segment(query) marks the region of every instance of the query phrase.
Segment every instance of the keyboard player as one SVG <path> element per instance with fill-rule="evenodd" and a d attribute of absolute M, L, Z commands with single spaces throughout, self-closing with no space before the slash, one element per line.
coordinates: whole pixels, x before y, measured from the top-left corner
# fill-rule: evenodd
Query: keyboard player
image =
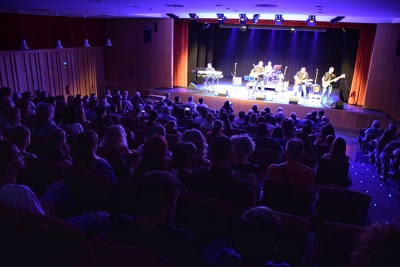
<path fill-rule="evenodd" d="M 213 68 L 211 63 L 208 63 L 206 69 L 205 67 L 205 71 L 215 72 L 215 68 Z M 204 84 L 207 84 L 208 83 L 210 78 L 209 76 L 205 76 Z"/>

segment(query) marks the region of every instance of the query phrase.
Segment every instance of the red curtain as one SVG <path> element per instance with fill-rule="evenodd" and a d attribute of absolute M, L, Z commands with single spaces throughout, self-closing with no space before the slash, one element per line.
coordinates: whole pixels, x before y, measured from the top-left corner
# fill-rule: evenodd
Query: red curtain
<path fill-rule="evenodd" d="M 348 101 L 349 104 L 360 105 L 364 105 L 367 84 L 370 67 L 375 36 L 376 31 L 376 27 L 372 29 L 361 29 L 360 34 L 358 50 L 356 60 L 355 69 L 354 71 L 350 94 Z"/>
<path fill-rule="evenodd" d="M 187 71 L 188 73 L 188 31 L 189 21 L 180 21 L 174 20 L 174 29 L 173 46 L 174 44 L 173 53 L 173 85 L 180 87 L 186 87 L 188 84 Z"/>
<path fill-rule="evenodd" d="M 62 45 L 66 48 L 77 47 L 81 47 L 85 38 L 85 27 L 86 29 L 86 36 L 91 46 L 102 46 L 106 43 L 103 34 L 102 19 L 91 19 L 87 18 L 86 21 L 82 18 L 47 16 L 9 13 L 0 13 L 0 50 L 17 50 L 20 44 L 21 39 L 25 39 L 30 49 L 50 49 L 55 47 L 56 40 L 60 40 Z"/>

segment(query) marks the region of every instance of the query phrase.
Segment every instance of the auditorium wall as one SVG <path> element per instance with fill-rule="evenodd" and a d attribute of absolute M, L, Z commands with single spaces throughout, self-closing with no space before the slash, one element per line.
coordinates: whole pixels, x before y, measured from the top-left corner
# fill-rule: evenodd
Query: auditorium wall
<path fill-rule="evenodd" d="M 104 86 L 103 47 L 92 47 L 90 48 L 78 48 L 52 49 L 36 50 L 14 51 L 0 51 L 0 87 L 8 86 L 14 91 L 22 92 L 27 91 L 33 92 L 38 89 L 47 91 L 52 95 L 67 95 L 66 89 L 67 85 L 71 94 L 75 95 L 79 93 L 83 95 L 101 91 Z"/>
<path fill-rule="evenodd" d="M 378 24 L 376 34 L 373 51 L 370 71 L 368 76 L 368 80 L 364 106 L 364 108 L 380 110 L 394 118 L 398 121 L 400 121 L 400 80 L 399 76 L 400 72 L 400 57 L 396 55 L 396 49 L 397 43 L 400 37 L 400 24 Z"/>
<path fill-rule="evenodd" d="M 110 19 L 104 26 L 110 37 L 113 46 L 104 48 L 105 77 L 107 81 L 116 81 L 121 82 L 122 90 L 127 90 L 132 93 L 136 91 L 146 94 L 153 88 L 162 87 L 173 88 L 173 29 L 174 27 L 172 19 Z M 151 43 L 144 43 L 144 28 L 157 21 L 157 33 L 153 28 L 151 40 Z"/>

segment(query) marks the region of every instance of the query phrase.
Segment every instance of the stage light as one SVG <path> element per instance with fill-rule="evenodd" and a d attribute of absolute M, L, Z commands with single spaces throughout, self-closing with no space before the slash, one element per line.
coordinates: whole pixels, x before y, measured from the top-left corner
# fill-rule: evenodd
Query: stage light
<path fill-rule="evenodd" d="M 277 14 L 275 15 L 275 19 L 274 21 L 275 25 L 282 25 L 282 23 L 284 20 L 281 14 Z"/>
<path fill-rule="evenodd" d="M 334 18 L 329 22 L 333 25 L 338 22 L 339 22 L 345 18 L 345 16 L 338 16 Z"/>
<path fill-rule="evenodd" d="M 166 15 L 175 20 L 179 20 L 179 16 L 174 15 L 176 14 L 170 13 L 166 13 Z"/>
<path fill-rule="evenodd" d="M 247 25 L 246 24 L 242 25 L 244 24 L 241 24 L 240 29 L 242 31 L 246 31 L 247 29 Z"/>
<path fill-rule="evenodd" d="M 290 27 L 289 29 L 290 33 L 295 33 L 296 32 L 296 28 L 294 27 Z"/>
<path fill-rule="evenodd" d="M 308 26 L 315 26 L 316 20 L 316 16 L 314 15 L 309 15 L 309 17 L 306 21 L 308 24 Z"/>
<path fill-rule="evenodd" d="M 208 29 L 210 27 L 210 23 L 206 22 L 205 22 L 203 26 L 203 30 L 206 29 Z"/>
<path fill-rule="evenodd" d="M 228 19 L 223 15 L 225 14 L 217 13 L 218 22 L 219 24 L 223 24 L 226 19 Z"/>
<path fill-rule="evenodd" d="M 199 18 L 196 14 L 197 13 L 189 13 L 190 20 L 191 22 L 195 22 L 200 19 Z"/>
<path fill-rule="evenodd" d="M 239 14 L 239 21 L 241 25 L 246 25 L 246 22 L 248 19 L 246 15 L 247 14 Z"/>
<path fill-rule="evenodd" d="M 257 24 L 259 20 L 260 15 L 259 14 L 255 14 L 254 13 L 253 18 L 252 20 L 253 24 Z"/>

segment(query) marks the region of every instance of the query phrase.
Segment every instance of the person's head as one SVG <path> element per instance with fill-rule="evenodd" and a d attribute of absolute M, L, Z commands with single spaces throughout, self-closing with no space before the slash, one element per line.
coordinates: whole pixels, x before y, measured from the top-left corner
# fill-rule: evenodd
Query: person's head
<path fill-rule="evenodd" d="M 250 115 L 254 114 L 254 111 L 252 110 L 248 110 L 247 115 L 252 116 Z"/>
<path fill-rule="evenodd" d="M 268 63 L 268 66 L 271 66 L 272 64 L 272 62 L 270 60 Z"/>
<path fill-rule="evenodd" d="M 397 134 L 397 125 L 393 124 L 389 124 L 389 131 L 390 129 L 393 133 L 395 137 Z"/>
<path fill-rule="evenodd" d="M 334 71 L 334 67 L 332 66 L 330 67 L 328 72 L 332 74 Z"/>
<path fill-rule="evenodd" d="M 207 65 L 208 68 L 211 68 L 212 66 L 211 62 L 210 64 L 209 62 Z"/>
<path fill-rule="evenodd" d="M 283 127 L 277 126 L 275 127 L 274 128 L 271 134 L 271 137 L 276 138 L 284 138 L 284 132 L 282 128 Z"/>
<path fill-rule="evenodd" d="M 306 68 L 304 67 L 302 67 L 300 71 L 303 73 L 305 73 L 306 72 Z"/>
<path fill-rule="evenodd" d="M 250 116 L 249 115 L 245 115 L 243 118 L 245 124 L 248 124 L 250 120 Z"/>
<path fill-rule="evenodd" d="M 52 96 L 49 96 L 45 98 L 45 103 L 47 103 L 53 106 L 54 108 L 56 105 L 56 98 Z"/>
<path fill-rule="evenodd" d="M 95 131 L 90 130 L 81 133 L 77 135 L 73 146 L 72 153 L 72 158 L 74 162 L 78 167 L 91 168 L 93 163 L 98 159 L 95 154 L 97 150 L 98 146 L 98 136 Z"/>
<path fill-rule="evenodd" d="M 23 92 L 21 96 L 22 96 L 22 98 L 29 100 L 31 100 L 32 96 L 32 94 L 28 91 L 24 91 L 26 92 Z"/>
<path fill-rule="evenodd" d="M 191 142 L 196 146 L 197 151 L 195 159 L 204 159 L 207 153 L 208 147 L 205 139 L 203 135 L 199 130 L 195 129 L 189 129 L 183 133 L 181 139 L 182 141 Z"/>
<path fill-rule="evenodd" d="M 67 146 L 66 139 L 66 135 L 63 129 L 59 128 L 55 128 L 57 129 L 52 129 L 47 132 L 46 135 L 46 145 L 43 152 L 42 157 L 45 159 L 55 161 L 61 160 L 60 161 L 67 159 L 69 157 L 64 147 Z"/>
<path fill-rule="evenodd" d="M 338 137 L 333 142 L 331 146 L 330 153 L 329 153 L 331 158 L 337 159 L 341 159 L 345 158 L 346 154 L 346 142 L 344 138 Z"/>
<path fill-rule="evenodd" d="M 255 103 L 252 107 L 253 112 L 256 113 L 258 111 L 258 107 Z"/>
<path fill-rule="evenodd" d="M 101 147 L 110 148 L 115 148 L 128 147 L 126 135 L 126 133 L 124 129 L 121 125 L 118 124 L 114 125 L 108 126 L 105 132 L 104 137 L 100 145 Z"/>
<path fill-rule="evenodd" d="M 188 99 L 189 102 L 192 102 L 193 100 L 193 96 L 189 96 Z"/>
<path fill-rule="evenodd" d="M 394 135 L 392 131 L 390 130 L 385 130 L 381 136 L 380 135 L 379 141 L 381 142 L 388 143 L 392 141 L 394 137 Z"/>
<path fill-rule="evenodd" d="M 10 126 L 14 126 L 19 124 L 21 120 L 21 112 L 19 108 L 15 107 L 10 107 L 6 109 L 4 113 L 4 116 L 8 122 Z"/>
<path fill-rule="evenodd" d="M 69 95 L 67 98 L 67 102 L 69 106 L 70 105 L 74 104 L 74 99 L 75 99 L 73 95 Z"/>
<path fill-rule="evenodd" d="M 293 121 L 296 121 L 297 117 L 297 114 L 295 112 L 291 112 L 290 116 Z"/>
<path fill-rule="evenodd" d="M 39 97 L 41 102 L 45 102 L 46 97 L 48 97 L 48 93 L 46 91 L 42 91 L 39 93 Z"/>
<path fill-rule="evenodd" d="M 255 123 L 255 124 L 262 123 L 260 122 L 266 123 L 266 121 L 264 117 L 263 116 L 259 116 L 261 117 L 258 117 Z"/>
<path fill-rule="evenodd" d="M 304 145 L 301 139 L 295 137 L 295 138 L 290 139 L 287 143 L 286 147 L 285 154 L 288 160 L 297 161 L 301 160 L 300 159 L 304 154 Z"/>
<path fill-rule="evenodd" d="M 374 120 L 371 127 L 374 128 L 378 129 L 379 128 L 381 123 L 379 122 L 381 121 L 375 120 Z"/>
<path fill-rule="evenodd" d="M 17 146 L 10 141 L 6 140 L 2 140 L 4 141 L 0 141 L 0 184 L 1 186 L 7 183 L 11 183 L 15 184 L 18 174 L 26 169 L 26 166 L 21 153 Z"/>
<path fill-rule="evenodd" d="M 78 106 L 73 105 L 69 105 L 64 108 L 63 113 L 62 124 L 65 125 L 72 125 L 78 122 Z"/>
<path fill-rule="evenodd" d="M 319 110 L 318 113 L 318 117 L 321 118 L 324 116 L 324 110 Z"/>
<path fill-rule="evenodd" d="M 149 112 L 149 121 L 151 122 L 155 122 L 158 117 L 158 112 L 154 110 L 153 110 Z"/>
<path fill-rule="evenodd" d="M 15 126 L 11 131 L 11 136 L 10 141 L 14 143 L 18 148 L 19 150 L 24 151 L 26 147 L 28 147 L 30 144 L 30 131 L 27 127 L 23 126 Z"/>
<path fill-rule="evenodd" d="M 190 142 L 178 142 L 175 146 L 174 150 L 172 152 L 172 168 L 175 168 L 179 170 L 184 168 L 188 166 L 191 161 L 193 161 L 195 156 L 197 152 L 197 150 L 194 144 Z"/>
<path fill-rule="evenodd" d="M 267 207 L 259 206 L 250 209 L 244 213 L 234 226 L 232 232 L 232 239 L 233 247 L 238 254 L 240 254 L 242 260 L 248 265 L 257 265 L 263 261 L 270 260 L 282 234 L 282 223 L 280 218 L 274 211 Z"/>
<path fill-rule="evenodd" d="M 375 223 L 365 229 L 365 230 L 357 239 L 355 251 L 352 254 L 352 260 L 351 267 L 395 267 L 400 266 L 400 258 L 398 255 L 398 249 L 400 246 L 400 224 L 398 220 L 391 222 L 383 222 Z"/>
<path fill-rule="evenodd" d="M 214 121 L 214 117 L 212 113 L 207 113 L 205 116 L 205 118 L 208 123 L 212 123 Z"/>
<path fill-rule="evenodd" d="M 222 130 L 224 125 L 223 121 L 219 120 L 216 120 L 213 125 L 212 132 L 212 134 L 217 135 L 219 135 L 220 134 Z"/>
<path fill-rule="evenodd" d="M 257 136 L 264 137 L 266 137 L 268 134 L 269 133 L 268 128 L 266 124 L 267 123 L 260 122 L 262 123 L 258 123 L 256 127 L 256 132 Z"/>
<path fill-rule="evenodd" d="M 139 215 L 145 216 L 156 219 L 161 224 L 169 223 L 174 217 L 176 206 L 176 202 L 179 195 L 179 180 L 170 173 L 168 172 L 156 170 L 148 172 L 138 179 L 135 195 Z"/>
<path fill-rule="evenodd" d="M 311 113 L 307 113 L 306 116 L 306 117 L 307 120 L 311 120 L 312 118 L 312 117 Z"/>
<path fill-rule="evenodd" d="M 64 100 L 58 100 L 56 103 L 56 108 L 54 108 L 58 111 L 63 112 L 64 108 L 67 106 L 67 102 Z"/>
<path fill-rule="evenodd" d="M 221 113 L 220 116 L 220 120 L 223 121 L 225 127 L 230 127 L 230 123 L 228 114 L 226 113 Z"/>
<path fill-rule="evenodd" d="M 248 158 L 253 152 L 255 149 L 255 144 L 252 140 L 249 135 L 245 134 L 241 134 L 243 135 L 235 135 L 230 138 L 235 158 L 239 160 L 244 160 Z"/>
<path fill-rule="evenodd" d="M 112 112 L 116 113 L 117 111 L 117 106 L 115 104 L 111 104 L 109 107 L 110 112 Z"/>
<path fill-rule="evenodd" d="M 264 111 L 268 114 L 272 113 L 271 112 L 271 108 L 268 106 L 264 108 Z"/>
<path fill-rule="evenodd" d="M 270 113 L 266 113 L 266 115 L 264 117 L 266 123 L 270 123 L 272 116 Z"/>
<path fill-rule="evenodd" d="M 104 118 L 106 114 L 106 107 L 104 106 L 99 105 L 95 107 L 95 110 L 96 118 Z"/>
<path fill-rule="evenodd" d="M 313 130 L 312 131 L 312 126 L 309 124 L 305 124 L 302 129 L 302 131 L 307 133 L 308 135 L 312 134 Z"/>
<path fill-rule="evenodd" d="M 105 95 L 109 96 L 110 94 L 110 90 L 105 90 Z"/>
<path fill-rule="evenodd" d="M 148 132 L 147 135 L 146 139 L 148 139 L 156 135 L 160 135 L 164 137 L 165 137 L 166 133 L 165 127 L 161 125 L 155 125 L 151 127 Z"/>
<path fill-rule="evenodd" d="M 244 119 L 245 114 L 246 115 L 244 111 L 240 111 L 238 114 L 238 116 L 240 119 Z"/>
<path fill-rule="evenodd" d="M 0 88 L 0 98 L 6 96 L 11 97 L 12 95 L 12 89 L 8 87 L 4 87 Z"/>
<path fill-rule="evenodd" d="M 225 136 L 217 136 L 211 141 L 210 146 L 209 158 L 210 158 L 212 165 L 220 165 L 227 166 L 229 167 L 232 161 L 233 157 L 233 153 L 232 144 L 229 138 Z"/>
<path fill-rule="evenodd" d="M 46 123 L 53 124 L 54 124 L 53 118 L 54 116 L 54 109 L 52 105 L 45 103 L 40 105 L 39 105 L 36 110 L 35 126 L 33 127 L 37 128 L 41 126 Z"/>
<path fill-rule="evenodd" d="M 204 99 L 203 98 L 199 98 L 199 103 L 202 104 L 204 103 Z"/>
<path fill-rule="evenodd" d="M 225 109 L 226 110 L 230 110 L 231 106 L 231 102 L 229 101 L 225 101 L 223 106 Z"/>
<path fill-rule="evenodd" d="M 258 66 L 262 67 L 263 65 L 263 61 L 259 61 Z"/>
<path fill-rule="evenodd" d="M 313 110 L 311 113 L 312 118 L 315 119 L 316 119 L 318 114 L 316 110 Z"/>
<path fill-rule="evenodd" d="M 4 112 L 7 108 L 12 107 L 16 106 L 15 105 L 15 104 L 10 96 L 3 96 L 0 100 L 0 114 L 4 114 Z"/>
<path fill-rule="evenodd" d="M 229 117 L 229 121 L 232 123 L 234 121 L 235 117 L 235 115 L 233 114 L 229 114 L 228 117 Z"/>
<path fill-rule="evenodd" d="M 332 145 L 333 141 L 335 140 L 335 136 L 331 135 L 328 135 L 326 139 L 326 144 L 328 145 Z"/>
<path fill-rule="evenodd" d="M 168 106 L 164 106 L 162 110 L 163 112 L 163 114 L 168 115 L 170 115 L 170 108 Z"/>
<path fill-rule="evenodd" d="M 297 131 L 295 135 L 295 137 L 299 139 L 303 142 L 304 148 L 304 152 L 307 153 L 312 151 L 312 147 L 309 139 L 308 134 L 302 131 Z"/>
<path fill-rule="evenodd" d="M 180 102 L 180 96 L 175 96 L 175 99 L 174 97 L 175 102 Z"/>
<path fill-rule="evenodd" d="M 255 124 L 256 124 L 257 118 L 258 118 L 257 114 L 255 114 L 253 113 L 250 117 L 250 123 Z"/>
<path fill-rule="evenodd" d="M 323 123 L 324 124 L 328 124 L 329 122 L 329 118 L 325 116 L 322 116 L 321 120 Z"/>
<path fill-rule="evenodd" d="M 328 135 L 332 135 L 335 136 L 335 131 L 332 125 L 332 124 L 327 123 L 329 124 L 326 124 L 322 127 L 320 135 L 323 140 L 325 140 Z"/>
<path fill-rule="evenodd" d="M 275 117 L 272 116 L 269 123 L 274 126 L 276 126 L 276 122 L 277 122 Z"/>

